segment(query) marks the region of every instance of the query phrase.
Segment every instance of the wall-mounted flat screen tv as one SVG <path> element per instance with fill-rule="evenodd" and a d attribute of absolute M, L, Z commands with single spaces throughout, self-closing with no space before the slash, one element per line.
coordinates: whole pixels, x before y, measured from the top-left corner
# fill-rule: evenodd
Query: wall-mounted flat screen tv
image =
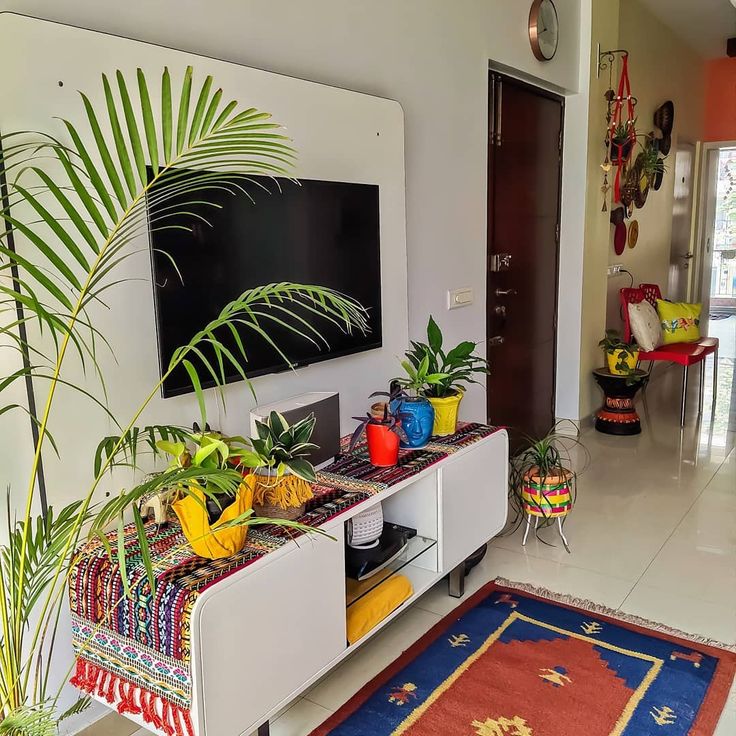
<path fill-rule="evenodd" d="M 156 229 L 157 215 L 154 196 L 149 198 L 149 216 L 154 224 L 150 234 L 159 358 L 162 375 L 176 349 L 190 341 L 193 335 L 219 314 L 222 307 L 247 289 L 273 282 L 288 281 L 329 287 L 350 296 L 367 308 L 370 332 L 346 334 L 324 319 L 302 312 L 301 316 L 309 321 L 325 336 L 330 348 L 320 347 L 284 329 L 269 323 L 269 334 L 295 367 L 380 347 L 382 343 L 379 214 L 379 189 L 377 185 L 313 180 L 274 180 L 267 177 L 252 177 L 253 181 L 224 191 L 212 187 L 201 197 L 186 197 L 206 200 L 208 204 L 188 205 L 188 214 L 175 222 L 187 229 Z M 267 341 L 246 327 L 239 331 L 247 352 L 246 374 L 252 377 L 287 369 L 289 365 Z M 165 398 L 193 391 L 192 382 L 181 365 L 162 385 Z M 225 327 L 217 336 L 232 351 L 237 347 L 235 336 Z M 233 369 L 226 373 L 227 382 L 241 379 L 240 375 Z M 207 370 L 200 370 L 203 386 L 214 385 L 213 379 L 206 383 Z"/>

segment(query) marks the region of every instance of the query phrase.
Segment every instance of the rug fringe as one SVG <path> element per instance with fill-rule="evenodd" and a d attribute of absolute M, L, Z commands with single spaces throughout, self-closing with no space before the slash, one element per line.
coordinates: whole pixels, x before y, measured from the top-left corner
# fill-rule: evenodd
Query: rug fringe
<path fill-rule="evenodd" d="M 689 633 L 655 621 L 650 620 L 596 603 L 588 599 L 581 598 L 568 594 L 562 594 L 543 587 L 536 586 L 531 584 L 512 581 L 502 577 L 497 577 L 494 582 L 500 586 L 512 588 L 544 598 L 551 601 L 568 605 L 596 614 L 604 615 L 622 622 L 639 626 L 658 632 L 706 646 L 717 648 L 731 652 L 736 652 L 736 644 L 727 644 L 714 639 Z"/>

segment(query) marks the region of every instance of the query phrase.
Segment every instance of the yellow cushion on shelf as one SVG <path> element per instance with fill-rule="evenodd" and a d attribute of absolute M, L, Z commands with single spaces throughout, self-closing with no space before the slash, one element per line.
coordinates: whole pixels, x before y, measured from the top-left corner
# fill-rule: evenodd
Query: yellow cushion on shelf
<path fill-rule="evenodd" d="M 657 299 L 657 311 L 662 327 L 663 345 L 685 342 L 696 342 L 701 337 L 699 328 L 702 303 L 669 302 Z"/>
<path fill-rule="evenodd" d="M 349 644 L 354 644 L 397 608 L 413 594 L 413 588 L 409 579 L 405 575 L 396 574 L 388 578 L 364 595 L 360 600 L 356 600 L 366 589 L 375 584 L 375 580 L 371 579 L 360 582 L 348 579 L 346 588 L 347 594 L 347 602 L 356 601 L 347 608 L 347 639 Z"/>

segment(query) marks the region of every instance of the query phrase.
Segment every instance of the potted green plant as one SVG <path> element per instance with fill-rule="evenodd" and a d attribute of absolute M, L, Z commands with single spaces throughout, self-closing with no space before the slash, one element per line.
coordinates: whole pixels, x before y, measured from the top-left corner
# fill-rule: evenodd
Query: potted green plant
<path fill-rule="evenodd" d="M 654 140 L 648 139 L 646 143 L 642 146 L 642 153 L 639 159 L 640 176 L 645 177 L 645 185 L 652 186 L 655 190 L 660 188 L 663 175 L 667 170 L 667 165 L 664 157 L 660 156 L 659 146 Z"/>
<path fill-rule="evenodd" d="M 549 433 L 540 439 L 528 438 L 528 445 L 513 457 L 511 464 L 510 480 L 511 504 L 517 508 L 519 521 L 526 519 L 526 527 L 521 544 L 526 544 L 531 524 L 531 519 L 535 519 L 535 529 L 556 523 L 566 550 L 570 551 L 563 529 L 564 520 L 573 508 L 577 493 L 577 476 L 570 453 L 570 446 L 583 448 L 578 439 L 559 433 L 559 424 L 555 426 Z"/>
<path fill-rule="evenodd" d="M 598 345 L 604 350 L 606 357 L 609 370 L 612 374 L 619 375 L 629 375 L 635 372 L 638 360 L 640 350 L 635 341 L 625 342 L 617 330 L 611 329 L 606 330 L 604 338 L 599 341 Z"/>
<path fill-rule="evenodd" d="M 609 134 L 610 142 L 610 152 L 611 162 L 614 164 L 622 163 L 628 161 L 631 155 L 636 138 L 636 119 L 618 123 Z"/>
<path fill-rule="evenodd" d="M 434 409 L 433 435 L 444 436 L 453 434 L 456 430 L 459 407 L 467 384 L 480 382 L 474 376 L 490 373 L 488 361 L 475 353 L 476 343 L 469 341 L 463 341 L 446 352 L 443 348 L 443 337 L 441 329 L 430 314 L 427 329 L 427 343 L 411 341 L 411 348 L 405 356 L 416 370 L 427 359 L 427 372 L 435 379 L 425 384 L 424 393 Z"/>
<path fill-rule="evenodd" d="M 160 451 L 171 457 L 169 471 L 180 469 L 209 471 L 207 475 L 190 477 L 157 496 L 161 515 L 166 521 L 168 508 L 175 513 L 190 544 L 198 556 L 213 559 L 231 556 L 242 549 L 246 541 L 248 527 L 244 525 L 232 525 L 232 521 L 251 512 L 253 494 L 251 488 L 242 482 L 235 491 L 229 484 L 222 484 L 216 472 L 239 467 L 241 454 L 248 452 L 246 441 L 239 437 L 225 437 L 218 433 L 207 430 L 188 434 L 191 444 L 184 441 L 158 440 L 156 444 Z M 150 504 L 152 500 L 146 499 L 145 504 Z"/>
<path fill-rule="evenodd" d="M 306 502 L 313 497 L 311 485 L 316 479 L 315 469 L 307 457 L 318 447 L 310 441 L 316 422 L 315 414 L 310 414 L 290 426 L 282 414 L 272 410 L 265 422 L 255 421 L 257 437 L 251 438 L 252 451 L 240 452 L 239 461 L 242 466 L 253 469 L 253 474 L 246 477 L 244 482 L 252 488 L 254 509 L 258 517 L 296 519 L 304 514 Z"/>
<path fill-rule="evenodd" d="M 402 426 L 402 419 L 408 419 L 409 416 L 393 410 L 391 400 L 380 404 L 380 415 L 378 405 L 373 405 L 370 412 L 363 417 L 352 417 L 359 423 L 352 435 L 349 447 L 353 450 L 365 432 L 370 462 L 374 465 L 380 467 L 388 467 L 396 465 L 398 461 L 400 441 L 407 441 L 408 438 Z M 371 396 L 382 395 L 382 392 L 377 392 Z"/>
<path fill-rule="evenodd" d="M 430 371 L 430 357 L 425 355 L 415 364 L 408 358 L 401 361 L 401 365 L 404 369 L 405 375 L 394 379 L 392 384 L 400 388 L 401 392 L 398 398 L 393 399 L 394 411 L 403 415 L 402 426 L 407 438 L 400 441 L 403 448 L 420 449 L 426 445 L 433 432 L 434 422 L 434 408 L 427 398 L 426 393 L 429 387 L 435 385 L 444 378 L 446 374 Z"/>

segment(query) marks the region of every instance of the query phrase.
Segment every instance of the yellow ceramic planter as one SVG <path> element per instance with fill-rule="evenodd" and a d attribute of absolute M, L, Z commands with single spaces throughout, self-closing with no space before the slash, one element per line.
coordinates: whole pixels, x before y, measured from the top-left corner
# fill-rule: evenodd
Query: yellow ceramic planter
<path fill-rule="evenodd" d="M 636 369 L 639 353 L 638 351 L 632 353 L 628 353 L 622 358 L 628 369 L 629 370 L 620 370 L 616 368 L 617 364 L 621 362 L 620 352 L 623 352 L 619 349 L 612 352 L 607 352 L 606 355 L 609 371 L 613 374 L 618 375 L 626 375 Z"/>
<path fill-rule="evenodd" d="M 459 392 L 450 396 L 439 398 L 430 397 L 429 400 L 434 409 L 434 416 L 433 435 L 444 436 L 455 434 L 457 422 L 459 405 L 462 399 L 463 393 Z"/>

